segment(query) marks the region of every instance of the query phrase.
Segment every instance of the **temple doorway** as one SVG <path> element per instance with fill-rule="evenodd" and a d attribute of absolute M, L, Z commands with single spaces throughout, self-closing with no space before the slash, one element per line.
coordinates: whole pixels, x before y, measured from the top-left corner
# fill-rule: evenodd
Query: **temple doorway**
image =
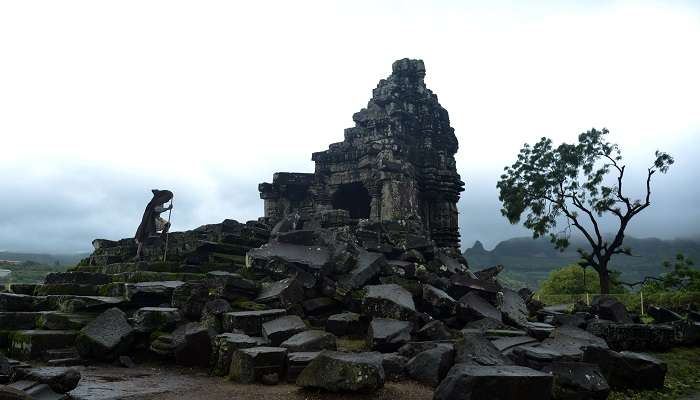
<path fill-rule="evenodd" d="M 334 209 L 343 209 L 348 211 L 352 219 L 367 219 L 370 217 L 371 203 L 371 197 L 368 191 L 362 183 L 356 182 L 354 183 L 344 184 L 340 185 L 333 195 L 331 201 L 331 203 Z"/>

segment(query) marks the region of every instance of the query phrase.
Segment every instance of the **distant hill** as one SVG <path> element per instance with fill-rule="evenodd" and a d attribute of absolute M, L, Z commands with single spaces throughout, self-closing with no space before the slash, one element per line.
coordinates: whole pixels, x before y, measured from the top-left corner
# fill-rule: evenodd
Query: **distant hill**
<path fill-rule="evenodd" d="M 52 266 L 57 264 L 63 266 L 71 266 L 77 264 L 82 259 L 90 255 L 90 253 L 58 254 L 26 253 L 0 251 L 0 260 L 17 261 L 23 262 L 27 261 Z"/>
<path fill-rule="evenodd" d="M 518 237 L 501 242 L 491 251 L 485 250 L 482 244 L 477 241 L 472 248 L 467 249 L 464 254 L 472 269 L 479 269 L 500 264 L 506 267 L 505 272 L 507 278 L 524 283 L 533 288 L 538 287 L 539 282 L 545 278 L 551 270 L 573 263 L 580 260 L 576 248 L 586 248 L 586 242 L 582 239 L 572 239 L 572 243 L 566 251 L 558 252 L 546 237 L 535 240 L 529 237 Z M 700 240 L 687 239 L 664 240 L 656 238 L 640 238 L 626 237 L 624 245 L 632 249 L 633 257 L 622 255 L 614 256 L 611 262 L 611 268 L 620 271 L 624 281 L 638 281 L 647 276 L 657 276 L 665 270 L 662 265 L 664 261 L 674 259 L 677 253 L 681 253 L 700 263 Z"/>

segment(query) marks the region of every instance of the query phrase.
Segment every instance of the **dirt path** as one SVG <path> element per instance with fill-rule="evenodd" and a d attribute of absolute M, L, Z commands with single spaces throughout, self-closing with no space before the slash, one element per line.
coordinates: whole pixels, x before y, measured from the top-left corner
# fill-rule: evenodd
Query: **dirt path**
<path fill-rule="evenodd" d="M 152 365 L 128 369 L 109 366 L 80 367 L 82 377 L 79 387 L 70 393 L 74 400 L 166 400 L 200 399 L 215 400 L 284 400 L 288 399 L 309 400 L 319 400 L 323 399 L 338 400 L 431 400 L 434 392 L 431 388 L 412 383 L 387 383 L 383 389 L 371 395 L 361 394 L 338 394 L 300 389 L 296 385 L 284 384 L 272 386 L 235 384 L 224 378 L 210 377 L 203 370 Z"/>

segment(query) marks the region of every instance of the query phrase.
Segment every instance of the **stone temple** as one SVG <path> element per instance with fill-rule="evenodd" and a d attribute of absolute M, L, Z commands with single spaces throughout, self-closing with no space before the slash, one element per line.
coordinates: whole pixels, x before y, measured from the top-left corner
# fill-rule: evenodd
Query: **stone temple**
<path fill-rule="evenodd" d="M 458 142 L 450 123 L 447 110 L 440 105 L 437 96 L 424 85 L 425 67 L 422 60 L 403 59 L 393 63 L 391 76 L 380 81 L 366 107 L 352 116 L 356 126 L 345 130 L 343 142 L 331 144 L 327 150 L 314 153 L 311 158 L 315 163 L 315 173 L 297 173 L 279 172 L 274 174 L 272 183 L 259 184 L 260 197 L 265 201 L 265 221 L 273 225 L 290 215 L 297 215 L 302 224 L 332 210 L 346 210 L 350 221 L 364 219 L 374 222 L 394 221 L 423 234 L 439 247 L 459 248 L 458 214 L 457 203 L 464 186 L 456 169 L 455 154 L 458 149 Z"/>

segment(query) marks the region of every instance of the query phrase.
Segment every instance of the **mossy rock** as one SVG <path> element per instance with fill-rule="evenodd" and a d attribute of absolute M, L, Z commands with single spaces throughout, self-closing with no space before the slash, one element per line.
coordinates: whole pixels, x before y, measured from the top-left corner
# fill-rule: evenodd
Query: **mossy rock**
<path fill-rule="evenodd" d="M 113 283 L 117 283 L 121 282 L 126 283 L 154 282 L 161 281 L 183 281 L 183 282 L 204 280 L 206 278 L 206 274 L 190 273 L 158 272 L 149 271 L 139 271 L 135 272 L 132 272 L 116 274 L 112 276 Z"/>
<path fill-rule="evenodd" d="M 46 284 L 38 286 L 35 290 L 35 296 L 60 295 L 94 296 L 98 295 L 98 288 L 93 285 L 77 284 L 68 283 L 64 284 Z"/>
<path fill-rule="evenodd" d="M 339 337 L 336 339 L 336 343 L 338 351 L 348 352 L 352 352 L 369 351 L 369 347 L 366 339 L 362 338 Z"/>
<path fill-rule="evenodd" d="M 231 303 L 232 308 L 237 311 L 259 311 L 266 310 L 267 306 L 250 300 L 244 299 L 238 299 Z"/>
<path fill-rule="evenodd" d="M 100 285 L 98 288 L 98 295 L 106 297 L 121 297 L 125 296 L 125 287 L 123 282 L 108 283 L 110 284 Z"/>

